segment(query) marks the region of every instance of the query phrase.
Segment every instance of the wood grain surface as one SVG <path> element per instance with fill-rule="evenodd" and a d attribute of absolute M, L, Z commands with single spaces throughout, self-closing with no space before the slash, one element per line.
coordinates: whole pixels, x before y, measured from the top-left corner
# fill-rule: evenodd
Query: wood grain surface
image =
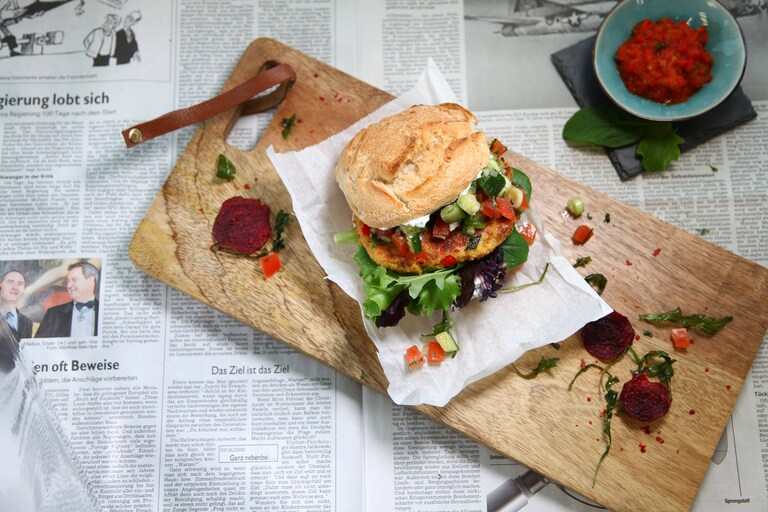
<path fill-rule="evenodd" d="M 468 387 L 445 407 L 420 406 L 415 409 L 473 439 L 614 510 L 686 510 L 690 507 L 768 326 L 768 270 L 513 153 L 508 157 L 532 179 L 536 205 L 550 231 L 562 242 L 565 257 L 593 256 L 584 273 L 603 273 L 609 280 L 603 297 L 615 309 L 629 317 L 638 333 L 651 332 L 634 343 L 637 353 L 664 349 L 676 357 L 672 408 L 668 415 L 648 428 L 618 415 L 612 420 L 613 446 L 593 487 L 593 472 L 605 445 L 601 415 L 604 404 L 597 373 L 586 373 L 569 392 L 568 385 L 584 360 L 592 362 L 576 336 L 562 342 L 559 351 L 548 345 L 524 355 L 516 364 L 522 369 L 531 369 L 542 356 L 561 358 L 556 369 L 533 380 L 520 379 L 509 367 Z M 291 210 L 291 200 L 264 152 L 271 143 L 279 153 L 310 146 L 341 130 L 389 100 L 391 96 L 271 39 L 258 39 L 249 46 L 224 87 L 228 90 L 255 72 L 268 59 L 292 65 L 299 78 L 261 140 L 249 153 L 229 146 L 225 142 L 227 131 L 239 114 L 232 110 L 201 124 L 139 226 L 130 245 L 130 258 L 139 269 L 237 320 L 264 333 L 382 393 L 387 385 L 372 342 L 367 338 L 357 305 L 324 277 L 295 222 L 288 228 L 281 272 L 264 280 L 255 261 L 209 250 L 212 225 L 223 200 L 238 195 L 262 198 L 274 210 Z M 733 322 L 714 337 L 697 336 L 691 349 L 673 352 L 668 328 L 642 323 L 637 314 L 671 310 L 679 305 L 685 312 L 735 316 Z M 593 217 L 594 237 L 583 247 L 574 247 L 569 238 L 578 221 L 561 214 L 568 198 L 582 196 Z M 215 162 L 220 152 L 228 156 L 237 167 L 237 177 L 230 183 L 215 178 Z M 295 113 L 301 118 L 288 141 L 281 138 L 279 121 Z M 625 383 L 633 366 L 627 357 L 611 371 Z M 611 214 L 611 223 L 603 223 L 605 212 Z"/>

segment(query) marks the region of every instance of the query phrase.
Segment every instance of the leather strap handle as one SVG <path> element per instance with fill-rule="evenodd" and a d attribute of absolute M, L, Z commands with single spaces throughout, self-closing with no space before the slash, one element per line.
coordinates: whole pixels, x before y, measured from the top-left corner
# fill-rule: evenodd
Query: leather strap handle
<path fill-rule="evenodd" d="M 287 65 L 269 61 L 263 65 L 259 72 L 244 82 L 213 98 L 187 108 L 175 110 L 149 121 L 132 126 L 122 131 L 126 146 L 130 148 L 159 136 L 183 127 L 194 124 L 236 107 L 242 107 L 241 115 L 247 115 L 268 110 L 281 102 L 296 79 L 296 73 Z M 275 86 L 280 86 L 269 94 L 255 98 L 255 96 Z"/>

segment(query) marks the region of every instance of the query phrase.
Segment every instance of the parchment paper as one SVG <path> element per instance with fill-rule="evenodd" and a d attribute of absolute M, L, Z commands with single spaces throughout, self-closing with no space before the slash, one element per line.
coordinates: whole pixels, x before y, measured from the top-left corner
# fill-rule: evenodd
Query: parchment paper
<path fill-rule="evenodd" d="M 428 404 L 442 406 L 469 384 L 493 373 L 515 361 L 526 351 L 567 338 L 585 324 L 612 312 L 610 308 L 559 253 L 559 244 L 545 229 L 535 210 L 536 184 L 533 178 L 532 208 L 525 213 L 521 221 L 533 222 L 540 230 L 531 248 L 528 261 L 509 275 L 506 287 L 537 281 L 548 261 L 550 266 L 543 283 L 515 292 L 505 293 L 481 303 L 475 299 L 467 307 L 451 312 L 455 327 L 452 332 L 460 348 L 457 356 L 438 365 L 427 365 L 410 370 L 403 359 L 406 349 L 415 344 L 420 347 L 419 335 L 431 332 L 433 325 L 442 318 L 439 312 L 430 318 L 407 315 L 397 327 L 379 328 L 364 318 L 367 332 L 377 348 L 380 362 L 389 381 L 388 393 L 395 403 L 403 405 Z M 457 101 L 448 84 L 432 60 L 412 90 L 390 102 L 349 128 L 316 145 L 297 152 L 278 154 L 270 146 L 266 152 L 292 197 L 294 211 L 309 246 L 329 278 L 361 305 L 365 298 L 358 266 L 353 257 L 358 245 L 333 243 L 333 235 L 351 228 L 352 213 L 335 180 L 334 170 L 338 157 L 351 137 L 368 124 L 417 104 L 434 104 Z"/>

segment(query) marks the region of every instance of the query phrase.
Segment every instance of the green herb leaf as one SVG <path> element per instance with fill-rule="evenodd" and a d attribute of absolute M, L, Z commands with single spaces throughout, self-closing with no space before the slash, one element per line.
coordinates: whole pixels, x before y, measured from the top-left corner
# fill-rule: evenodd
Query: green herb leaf
<path fill-rule="evenodd" d="M 671 394 L 671 381 L 674 375 L 673 364 L 677 361 L 669 356 L 665 351 L 651 351 L 647 353 L 641 358 L 637 358 L 637 354 L 633 350 L 633 355 L 636 360 L 638 367 L 635 373 L 645 373 L 649 376 L 654 377 L 667 386 Z M 661 359 L 661 362 L 657 362 L 657 359 Z"/>
<path fill-rule="evenodd" d="M 602 107 L 586 107 L 576 112 L 566 123 L 563 129 L 563 137 L 567 139 L 591 143 L 611 148 L 619 148 L 639 141 L 643 136 L 652 122 L 638 118 L 629 114 L 617 107 L 610 106 Z"/>
<path fill-rule="evenodd" d="M 549 267 L 549 262 L 547 262 L 540 277 L 537 281 L 526 283 L 521 285 L 504 287 L 499 290 L 499 292 L 515 292 L 526 288 L 532 286 L 538 285 L 542 283 L 545 277 Z"/>
<path fill-rule="evenodd" d="M 297 117 L 295 113 L 289 118 L 285 118 L 281 120 L 281 125 L 283 128 L 281 133 L 283 138 L 287 140 L 290 136 L 292 131 L 293 126 L 297 123 Z"/>
<path fill-rule="evenodd" d="M 284 241 L 282 239 L 282 235 L 288 224 L 290 219 L 290 215 L 281 209 L 276 216 L 275 223 L 275 233 L 272 246 L 272 252 L 276 253 L 284 249 L 285 245 Z"/>
<path fill-rule="evenodd" d="M 529 372 L 525 374 L 519 371 L 517 367 L 513 363 L 512 366 L 513 370 L 523 379 L 533 379 L 541 373 L 557 366 L 557 362 L 560 358 L 549 358 L 549 359 L 542 357 L 537 366 Z"/>
<path fill-rule="evenodd" d="M 610 375 L 605 384 L 605 390 L 606 392 L 604 396 L 606 404 L 606 408 L 604 416 L 604 420 L 603 433 L 606 439 L 606 447 L 597 464 L 593 478 L 593 486 L 595 485 L 599 470 L 604 460 L 609 453 L 612 445 L 611 422 L 617 404 L 618 392 L 612 389 L 613 385 L 619 383 L 619 378 Z"/>
<path fill-rule="evenodd" d="M 527 261 L 529 250 L 529 245 L 523 236 L 515 230 L 509 235 L 501 245 L 503 253 L 503 257 L 506 267 L 509 269 L 513 268 Z"/>
<path fill-rule="evenodd" d="M 596 288 L 597 295 L 601 295 L 604 291 L 607 284 L 607 278 L 603 274 L 595 273 L 596 274 L 591 274 L 585 277 L 585 280 L 594 288 Z"/>
<path fill-rule="evenodd" d="M 657 323 L 668 322 L 688 328 L 693 327 L 706 334 L 713 335 L 720 331 L 726 324 L 734 319 L 731 315 L 718 318 L 700 314 L 684 315 L 679 307 L 675 309 L 664 313 L 639 315 L 641 320 L 653 323 Z"/>
<path fill-rule="evenodd" d="M 234 179 L 236 173 L 236 169 L 233 163 L 224 155 L 220 154 L 217 161 L 217 167 L 216 176 L 221 179 L 231 180 Z"/>
<path fill-rule="evenodd" d="M 642 166 L 644 170 L 651 172 L 661 171 L 668 166 L 670 162 L 679 158 L 680 154 L 679 144 L 683 143 L 684 139 L 678 136 L 676 131 L 671 123 L 666 122 L 664 123 L 655 124 L 649 128 L 645 135 L 638 145 L 637 152 L 642 158 Z"/>
<path fill-rule="evenodd" d="M 582 267 L 587 265 L 588 264 L 592 261 L 592 259 L 589 255 L 585 257 L 579 257 L 573 265 L 574 268 Z"/>
<path fill-rule="evenodd" d="M 450 331 L 453 327 L 453 322 L 449 315 L 447 310 L 443 310 L 442 320 L 434 325 L 433 328 L 432 335 L 436 335 L 445 332 Z"/>
<path fill-rule="evenodd" d="M 513 172 L 511 180 L 512 185 L 522 189 L 530 203 L 532 196 L 532 185 L 530 180 L 527 175 L 523 172 L 516 168 L 513 168 Z"/>

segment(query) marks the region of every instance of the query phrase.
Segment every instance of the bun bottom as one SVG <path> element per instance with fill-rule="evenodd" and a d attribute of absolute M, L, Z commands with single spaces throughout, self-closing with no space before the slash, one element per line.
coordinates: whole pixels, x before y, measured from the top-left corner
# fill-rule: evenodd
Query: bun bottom
<path fill-rule="evenodd" d="M 459 229 L 453 230 L 447 238 L 443 239 L 436 238 L 431 235 L 432 222 L 427 225 L 427 230 L 421 234 L 422 251 L 417 255 L 407 251 L 404 255 L 399 252 L 395 244 L 378 242 L 374 240 L 375 233 L 374 229 L 364 231 L 364 223 L 355 215 L 353 221 L 355 230 L 358 235 L 360 243 L 366 250 L 373 261 L 386 268 L 401 273 L 418 274 L 451 266 L 455 263 L 479 259 L 495 250 L 512 232 L 515 228 L 515 223 L 505 218 L 491 219 L 486 219 L 486 227 L 477 231 L 475 236 L 480 235 L 480 241 L 474 249 L 466 249 L 472 237 L 462 234 Z M 450 256 L 456 260 L 449 265 L 444 265 L 440 263 Z"/>

